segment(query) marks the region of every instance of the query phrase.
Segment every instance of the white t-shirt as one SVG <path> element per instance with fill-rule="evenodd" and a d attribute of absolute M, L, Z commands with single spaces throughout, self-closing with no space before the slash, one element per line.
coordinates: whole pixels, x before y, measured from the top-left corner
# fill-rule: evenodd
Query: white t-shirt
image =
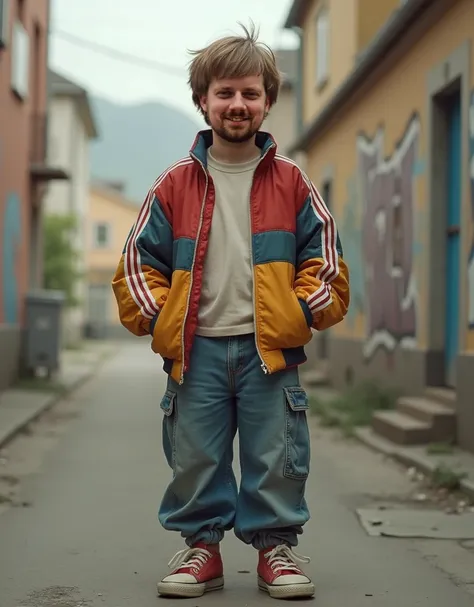
<path fill-rule="evenodd" d="M 253 282 L 253 267 L 251 252 L 250 195 L 255 169 L 260 161 L 259 157 L 245 163 L 233 164 L 217 162 L 208 150 L 208 169 L 215 187 L 215 203 L 204 270 L 197 331 L 198 335 L 210 337 L 224 337 L 254 333 Z"/>

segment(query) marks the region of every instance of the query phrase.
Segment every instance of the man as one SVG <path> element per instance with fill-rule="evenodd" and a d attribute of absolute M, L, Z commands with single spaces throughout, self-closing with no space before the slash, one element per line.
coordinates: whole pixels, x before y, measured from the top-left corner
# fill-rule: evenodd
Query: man
<path fill-rule="evenodd" d="M 298 380 L 298 365 L 305 361 L 304 346 L 312 337 L 311 328 L 323 330 L 343 320 L 349 304 L 348 274 L 334 220 L 314 186 L 293 162 L 277 154 L 275 141 L 259 128 L 278 97 L 280 78 L 272 51 L 258 42 L 255 32 L 245 29 L 244 35 L 224 38 L 193 54 L 189 80 L 194 102 L 211 128 L 198 134 L 189 156 L 173 165 L 153 184 L 130 233 L 113 284 L 122 323 L 135 335 L 152 335 L 152 350 L 162 356 L 169 377 L 166 393 L 162 399 L 164 452 L 174 475 L 161 503 L 159 518 L 163 528 L 180 532 L 188 546 L 170 561 L 172 572 L 157 585 L 162 596 L 197 597 L 208 591 L 224 588 L 220 543 L 226 531 L 233 529 L 238 538 L 258 550 L 258 586 L 275 598 L 311 597 L 315 586 L 296 563 L 310 560 L 292 552 L 309 514 L 304 495 L 310 460 L 310 442 L 306 416 L 309 401 Z M 232 468 L 233 443 L 238 428 L 242 482 L 238 489 Z"/>

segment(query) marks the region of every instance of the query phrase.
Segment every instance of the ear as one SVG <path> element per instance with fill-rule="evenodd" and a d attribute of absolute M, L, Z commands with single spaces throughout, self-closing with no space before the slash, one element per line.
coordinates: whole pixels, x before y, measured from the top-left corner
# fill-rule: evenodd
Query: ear
<path fill-rule="evenodd" d="M 200 104 L 202 109 L 204 113 L 207 113 L 208 110 L 206 109 L 208 108 L 207 103 L 207 96 L 201 96 L 200 100 Z"/>

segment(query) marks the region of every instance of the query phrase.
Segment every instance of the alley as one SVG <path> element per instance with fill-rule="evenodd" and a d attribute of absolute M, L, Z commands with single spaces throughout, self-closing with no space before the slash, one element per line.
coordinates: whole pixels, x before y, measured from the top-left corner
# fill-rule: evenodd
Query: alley
<path fill-rule="evenodd" d="M 183 545 L 179 536 L 161 531 L 156 514 L 160 496 L 170 476 L 161 453 L 161 416 L 159 401 L 165 385 L 165 376 L 146 342 L 131 342 L 121 348 L 92 381 L 73 396 L 80 414 L 71 423 L 54 448 L 48 452 L 39 470 L 25 480 L 22 498 L 32 503 L 30 508 L 7 508 L 0 516 L 0 607 L 130 607 L 151 607 L 158 604 L 177 605 L 179 601 L 157 599 L 155 589 L 157 579 L 167 571 L 167 562 Z M 360 446 L 351 447 L 353 456 L 342 457 L 345 446 L 329 447 L 314 431 L 312 473 L 308 497 L 313 516 L 297 552 L 313 557 L 307 569 L 317 584 L 316 602 L 322 607 L 363 606 L 396 607 L 400 605 L 442 607 L 452 603 L 459 607 L 473 606 L 474 597 L 453 580 L 425 555 L 420 543 L 367 536 L 355 516 L 355 508 L 371 502 L 368 494 L 381 491 L 391 494 L 402 494 L 407 491 L 405 474 L 394 465 L 383 461 Z M 255 554 L 229 534 L 223 546 L 226 581 L 226 591 L 192 601 L 192 607 L 206 605 L 251 606 L 275 603 L 256 589 Z M 474 572 L 474 554 L 462 551 L 464 567 Z M 462 549 L 445 542 L 446 553 Z"/>

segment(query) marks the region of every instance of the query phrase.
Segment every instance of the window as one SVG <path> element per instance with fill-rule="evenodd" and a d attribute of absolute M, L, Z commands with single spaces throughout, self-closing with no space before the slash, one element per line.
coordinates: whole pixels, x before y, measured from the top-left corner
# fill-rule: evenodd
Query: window
<path fill-rule="evenodd" d="M 29 63 L 30 43 L 28 34 L 25 28 L 21 22 L 17 20 L 13 25 L 12 50 L 11 89 L 23 100 L 27 97 L 29 86 Z"/>
<path fill-rule="evenodd" d="M 109 224 L 105 223 L 97 223 L 94 227 L 94 244 L 96 248 L 105 248 L 110 246 L 110 228 Z"/>
<path fill-rule="evenodd" d="M 317 14 L 316 25 L 316 84 L 320 86 L 324 85 L 329 76 L 329 13 L 327 9 L 323 9 Z"/>
<path fill-rule="evenodd" d="M 329 211 L 331 212 L 332 202 L 332 184 L 331 180 L 327 180 L 323 182 L 322 191 L 322 197 Z"/>

